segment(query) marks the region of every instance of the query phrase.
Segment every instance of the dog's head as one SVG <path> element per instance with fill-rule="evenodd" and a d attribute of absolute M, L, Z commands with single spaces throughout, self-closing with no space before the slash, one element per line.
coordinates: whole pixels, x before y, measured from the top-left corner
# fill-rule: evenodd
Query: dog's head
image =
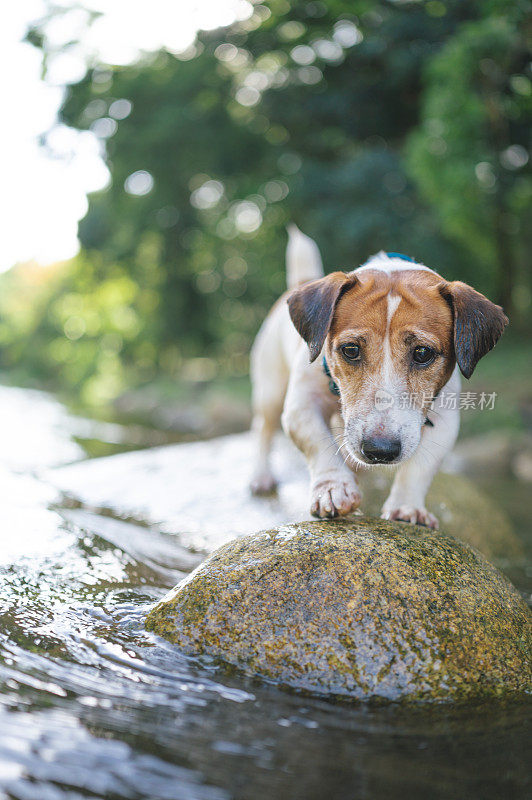
<path fill-rule="evenodd" d="M 418 447 L 430 404 L 449 379 L 456 364 L 468 379 L 480 358 L 493 348 L 508 321 L 502 309 L 461 281 L 448 282 L 432 271 L 408 269 L 392 272 L 366 268 L 356 273 L 336 272 L 293 291 L 288 298 L 290 314 L 296 329 L 309 346 L 311 362 L 315 360 L 323 350 L 331 373 L 339 389 L 345 428 L 345 447 L 356 462 L 394 464 L 409 458 Z"/>

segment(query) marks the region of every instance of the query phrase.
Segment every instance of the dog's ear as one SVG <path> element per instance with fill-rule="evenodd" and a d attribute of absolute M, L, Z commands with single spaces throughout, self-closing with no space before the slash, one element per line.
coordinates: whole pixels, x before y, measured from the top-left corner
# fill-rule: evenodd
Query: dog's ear
<path fill-rule="evenodd" d="M 342 294 L 349 288 L 355 285 L 358 281 L 355 275 L 342 272 L 334 272 L 321 279 L 305 284 L 300 288 L 293 290 L 288 297 L 289 312 L 293 323 L 298 332 L 308 345 L 310 353 L 311 363 L 319 356 L 330 328 L 336 305 Z"/>
<path fill-rule="evenodd" d="M 478 361 L 494 347 L 509 321 L 501 307 L 493 303 L 480 293 L 461 281 L 444 283 L 439 290 L 452 309 L 454 322 L 454 347 L 457 362 L 462 373 L 467 379 L 471 376 Z"/>

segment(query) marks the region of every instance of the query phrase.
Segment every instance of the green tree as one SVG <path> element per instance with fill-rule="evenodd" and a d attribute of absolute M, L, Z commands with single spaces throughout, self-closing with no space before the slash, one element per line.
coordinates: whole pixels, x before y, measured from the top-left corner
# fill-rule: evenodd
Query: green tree
<path fill-rule="evenodd" d="M 465 248 L 474 262 L 481 263 L 490 280 L 488 285 L 510 313 L 514 307 L 516 285 L 525 282 L 529 273 L 530 234 L 532 219 L 532 174 L 529 157 L 532 116 L 532 84 L 530 72 L 530 48 L 525 36 L 525 29 L 510 18 L 497 16 L 463 26 L 428 65 L 421 114 L 421 125 L 412 133 L 408 149 L 408 163 L 424 194 L 439 215 L 444 230 Z"/>
<path fill-rule="evenodd" d="M 269 305 L 284 288 L 284 226 L 292 219 L 319 241 L 327 268 L 352 267 L 380 248 L 403 251 L 434 266 L 450 278 L 467 280 L 508 302 L 515 273 L 521 281 L 531 226 L 524 223 L 530 200 L 530 177 L 524 164 L 530 95 L 524 20 L 528 0 L 521 0 L 505 11 L 502 0 L 458 0 L 396 3 L 385 0 L 333 0 L 326 2 L 271 0 L 257 6 L 251 19 L 222 30 L 201 34 L 192 50 L 179 58 L 162 51 L 127 67 L 93 66 L 82 81 L 68 88 L 60 114 L 61 123 L 99 135 L 111 178 L 108 188 L 91 196 L 88 212 L 79 227 L 83 255 L 70 265 L 31 325 L 43 332 L 39 347 L 44 350 L 69 330 L 68 318 L 46 309 L 63 307 L 60 294 L 79 295 L 87 315 L 97 306 L 101 325 L 92 347 L 85 347 L 89 328 L 76 339 L 76 353 L 84 355 L 84 372 L 54 367 L 50 349 L 40 362 L 56 381 L 73 387 L 116 386 L 147 380 L 158 373 L 179 374 L 184 358 L 215 357 L 225 372 L 244 372 L 251 340 Z M 103 308 L 98 286 L 118 281 L 136 319 L 135 328 L 118 334 Z M 101 360 L 96 343 L 110 329 L 114 357 Z M 45 24 L 29 38 L 47 54 Z M 4 330 L 4 361 L 9 361 L 16 345 Z M 106 381 L 106 370 L 121 379 Z"/>

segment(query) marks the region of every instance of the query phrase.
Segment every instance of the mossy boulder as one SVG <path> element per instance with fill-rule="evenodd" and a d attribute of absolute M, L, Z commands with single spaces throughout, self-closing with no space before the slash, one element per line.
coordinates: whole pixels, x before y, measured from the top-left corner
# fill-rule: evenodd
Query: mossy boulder
<path fill-rule="evenodd" d="M 419 701 L 456 700 L 530 692 L 532 688 L 532 625 L 531 612 L 513 586 L 476 550 L 446 534 L 405 524 L 358 517 L 347 520 L 295 523 L 236 539 L 215 552 L 150 612 L 146 627 L 175 643 L 187 654 L 205 654 L 248 673 L 300 691 L 359 699 L 406 700 Z"/>

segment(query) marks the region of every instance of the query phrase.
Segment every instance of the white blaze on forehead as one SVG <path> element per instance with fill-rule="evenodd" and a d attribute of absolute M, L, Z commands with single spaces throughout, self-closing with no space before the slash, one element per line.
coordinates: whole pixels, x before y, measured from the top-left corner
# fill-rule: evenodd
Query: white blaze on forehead
<path fill-rule="evenodd" d="M 392 292 L 389 292 L 387 298 L 387 317 L 386 338 L 388 339 L 390 330 L 391 320 L 399 305 L 401 301 L 401 297 L 397 295 Z"/>
<path fill-rule="evenodd" d="M 394 371 L 394 367 L 391 350 L 390 335 L 391 320 L 397 309 L 401 301 L 400 296 L 390 291 L 387 296 L 387 315 L 386 328 L 383 346 L 383 363 L 382 376 L 384 384 L 391 387 L 393 383 Z"/>

